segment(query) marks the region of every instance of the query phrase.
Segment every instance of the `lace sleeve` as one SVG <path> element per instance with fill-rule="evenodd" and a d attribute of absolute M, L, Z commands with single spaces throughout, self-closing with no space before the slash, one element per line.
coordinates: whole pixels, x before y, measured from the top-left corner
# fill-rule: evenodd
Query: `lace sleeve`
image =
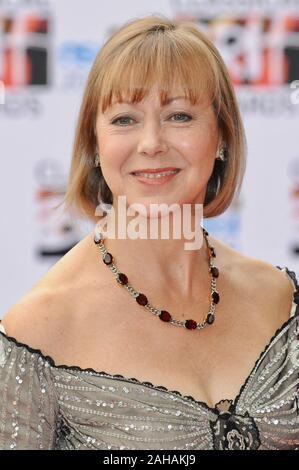
<path fill-rule="evenodd" d="M 51 375 L 51 366 L 44 358 L 24 347 L 12 338 L 8 338 L 3 332 L 3 326 L 0 330 L 0 449 L 54 449 L 57 424 L 58 420 L 58 407 Z"/>

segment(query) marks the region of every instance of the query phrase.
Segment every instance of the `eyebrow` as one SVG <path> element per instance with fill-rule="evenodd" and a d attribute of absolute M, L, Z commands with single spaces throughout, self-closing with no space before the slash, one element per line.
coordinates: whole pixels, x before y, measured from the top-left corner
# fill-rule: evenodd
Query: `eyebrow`
<path fill-rule="evenodd" d="M 182 99 L 190 100 L 185 96 L 175 96 L 177 97 L 172 97 L 166 100 L 165 104 L 163 106 L 168 104 L 175 100 Z M 125 100 L 121 101 L 117 101 L 113 103 L 112 102 L 112 106 L 116 105 L 117 104 L 122 104 L 122 103 L 131 105 L 134 102 L 130 101 Z"/>

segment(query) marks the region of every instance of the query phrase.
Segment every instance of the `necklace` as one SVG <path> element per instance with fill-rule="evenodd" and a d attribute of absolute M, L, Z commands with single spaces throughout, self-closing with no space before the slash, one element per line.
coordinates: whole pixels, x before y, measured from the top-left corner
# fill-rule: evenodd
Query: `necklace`
<path fill-rule="evenodd" d="M 104 238 L 103 234 L 98 231 L 95 232 L 94 239 L 94 243 L 99 247 L 102 254 L 102 259 L 105 265 L 107 265 L 115 276 L 118 283 L 127 289 L 131 296 L 134 297 L 137 303 L 147 309 L 160 318 L 163 322 L 167 322 L 173 325 L 183 327 L 190 330 L 197 329 L 202 329 L 208 325 L 211 325 L 215 319 L 215 305 L 219 303 L 220 297 L 216 287 L 216 280 L 219 276 L 219 269 L 214 265 L 213 260 L 216 256 L 214 247 L 210 245 L 208 238 L 209 234 L 204 228 L 202 228 L 205 241 L 208 249 L 209 259 L 209 272 L 211 280 L 210 307 L 205 319 L 199 323 L 192 319 L 189 319 L 185 321 L 175 320 L 168 311 L 155 308 L 155 307 L 150 304 L 147 298 L 144 294 L 137 291 L 129 284 L 127 275 L 118 270 L 114 263 L 114 259 L 111 253 L 108 252 L 103 242 Z"/>

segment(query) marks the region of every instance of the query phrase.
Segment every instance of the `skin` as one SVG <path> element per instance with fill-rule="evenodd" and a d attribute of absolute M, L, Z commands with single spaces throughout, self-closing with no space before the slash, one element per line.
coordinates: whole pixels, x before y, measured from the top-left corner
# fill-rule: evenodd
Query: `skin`
<path fill-rule="evenodd" d="M 214 163 L 220 143 L 220 134 L 211 103 L 206 102 L 193 105 L 185 98 L 176 100 L 164 106 L 160 105 L 158 87 L 153 87 L 143 100 L 138 104 L 115 103 L 102 114 L 99 107 L 96 125 L 96 134 L 103 175 L 114 196 L 114 208 L 117 213 L 117 196 L 125 195 L 127 204 L 142 203 L 149 210 L 149 203 L 168 204 L 203 204 L 207 184 L 213 169 Z M 161 292 L 174 292 L 174 299 L 179 295 L 182 300 L 198 295 L 199 281 L 207 279 L 208 267 L 207 249 L 205 243 L 198 250 L 184 250 L 185 238 L 170 239 L 127 239 L 108 238 L 105 242 L 105 247 L 121 260 L 131 278 L 133 272 L 137 280 L 142 272 L 143 286 L 152 285 L 155 278 L 155 297 Z M 183 169 L 175 179 L 163 185 L 146 186 L 139 183 L 130 173 L 138 168 L 174 167 Z M 184 95 L 178 87 L 171 96 Z M 186 113 L 193 118 L 183 115 L 176 115 L 176 113 Z M 124 117 L 115 123 L 110 122 L 120 117 Z"/>
<path fill-rule="evenodd" d="M 213 326 L 197 332 L 188 332 L 183 328 L 176 328 L 162 322 L 145 311 L 119 286 L 100 259 L 98 249 L 93 243 L 93 230 L 53 266 L 28 294 L 10 309 L 2 322 L 7 334 L 53 358 L 57 364 L 67 364 L 136 378 L 165 386 L 170 390 L 179 390 L 184 395 L 190 395 L 212 406 L 222 399 L 234 399 L 266 345 L 290 314 L 293 289 L 289 279 L 272 265 L 256 259 L 244 256 L 210 236 L 217 253 L 216 264 L 221 272 L 216 285 L 221 298 L 216 310 L 217 317 Z M 154 92 L 137 106 L 122 105 L 108 111 L 106 115 L 98 115 L 96 130 L 102 170 L 115 199 L 117 195 L 126 195 L 128 203 L 139 202 L 197 203 L 203 202 L 206 186 L 212 170 L 219 140 L 219 133 L 211 107 L 192 107 L 187 102 L 177 101 L 162 110 Z M 130 282 L 136 289 L 146 294 L 156 307 L 166 309 L 178 320 L 194 319 L 201 322 L 208 311 L 210 286 L 206 245 L 195 251 L 184 250 L 184 239 L 153 240 L 149 239 L 124 240 L 108 238 L 105 243 L 107 249 L 115 256 L 117 266 L 129 276 Z M 163 166 L 177 166 L 183 169 L 176 179 L 176 183 L 145 188 L 135 182 L 129 172 L 144 167 Z M 133 118 L 132 127 L 113 127 L 108 120 L 120 112 L 128 114 Z M 174 122 L 173 114 L 178 112 L 192 113 L 194 119 L 185 124 Z"/>

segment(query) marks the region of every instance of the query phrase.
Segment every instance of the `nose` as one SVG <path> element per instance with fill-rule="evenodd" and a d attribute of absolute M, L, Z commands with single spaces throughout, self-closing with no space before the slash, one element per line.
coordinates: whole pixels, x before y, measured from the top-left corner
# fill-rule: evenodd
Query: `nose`
<path fill-rule="evenodd" d="M 162 130 L 159 124 L 151 122 L 146 124 L 141 131 L 140 134 L 137 151 L 141 154 L 145 154 L 151 157 L 157 154 L 163 153 L 167 151 L 168 147 L 162 134 Z"/>

